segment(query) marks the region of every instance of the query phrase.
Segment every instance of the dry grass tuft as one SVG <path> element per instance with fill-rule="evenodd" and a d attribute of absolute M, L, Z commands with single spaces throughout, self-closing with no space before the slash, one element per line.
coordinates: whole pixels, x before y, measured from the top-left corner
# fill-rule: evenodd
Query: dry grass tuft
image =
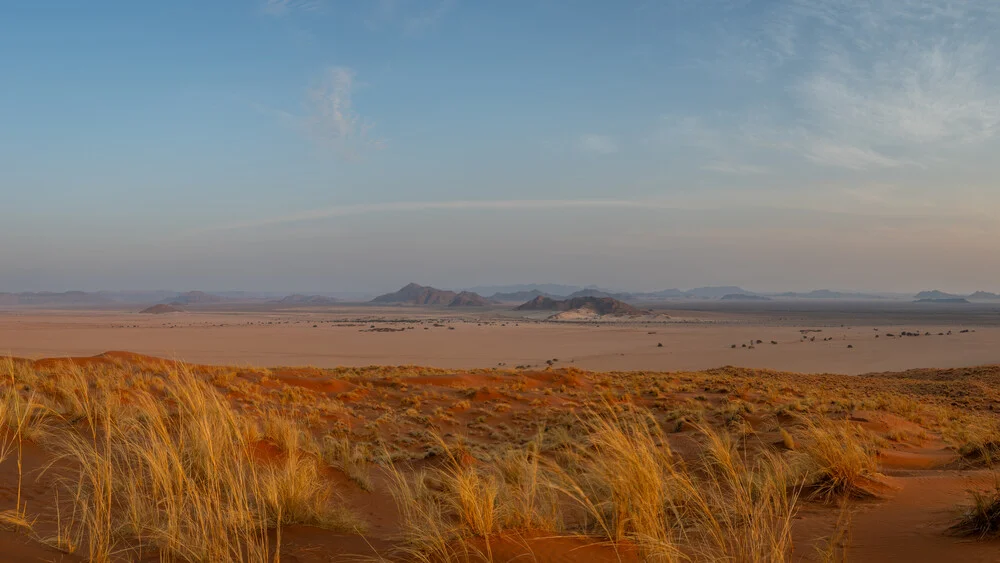
<path fill-rule="evenodd" d="M 622 558 L 649 561 L 787 561 L 792 556 L 791 524 L 801 492 L 825 502 L 880 493 L 876 448 L 894 446 L 846 419 L 858 411 L 882 410 L 903 417 L 921 429 L 886 433 L 895 440 L 937 439 L 959 446 L 967 461 L 990 463 L 1000 450 L 995 414 L 985 408 L 1000 400 L 994 393 L 1000 370 L 972 373 L 976 393 L 955 394 L 957 381 L 919 373 L 852 377 L 799 375 L 737 368 L 687 373 L 595 373 L 554 370 L 543 375 L 474 370 L 436 383 L 409 382 L 410 376 L 458 374 L 412 366 L 269 372 L 236 368 L 190 367 L 147 360 L 102 357 L 92 362 L 0 362 L 0 459 L 26 458 L 24 473 L 51 461 L 46 479 L 57 482 L 55 511 L 28 512 L 20 495 L 14 509 L 0 514 L 0 524 L 63 551 L 93 560 L 265 561 L 279 556 L 283 526 L 300 524 L 352 531 L 358 526 L 332 487 L 348 485 L 337 471 L 374 496 L 393 494 L 401 518 L 397 560 L 438 561 L 492 560 L 499 541 L 509 548 L 513 538 L 572 537 L 612 547 Z M 975 535 L 995 533 L 998 493 L 980 493 L 958 531 Z M 849 534 L 839 529 L 821 558 L 842 559 Z M 381 455 L 391 486 L 379 491 Z M 31 499 L 47 485 L 31 484 Z"/>
<path fill-rule="evenodd" d="M 782 428 L 779 431 L 783 447 L 789 450 L 794 450 L 796 446 L 796 443 L 794 438 L 786 429 Z"/>
<path fill-rule="evenodd" d="M 557 531 L 559 527 L 556 498 L 549 484 L 536 446 L 532 443 L 522 450 L 510 450 L 500 453 L 492 463 L 481 463 L 470 457 L 468 453 L 439 439 L 439 446 L 445 459 L 440 468 L 407 473 L 385 456 L 393 494 L 402 517 L 405 546 L 399 551 L 407 560 L 424 561 L 446 561 L 474 559 L 492 560 L 490 539 L 509 531 Z M 474 547 L 469 538 L 481 538 L 483 547 Z"/>
<path fill-rule="evenodd" d="M 90 561 L 109 561 L 115 553 L 157 551 L 164 557 L 184 560 L 219 561 L 267 560 L 276 546 L 269 544 L 268 529 L 290 523 L 303 523 L 349 530 L 354 524 L 319 477 L 315 459 L 293 449 L 276 464 L 261 463 L 255 458 L 252 445 L 246 438 L 246 424 L 215 390 L 183 369 L 169 372 L 164 397 L 134 390 L 125 401 L 116 393 L 93 393 L 81 398 L 88 421 L 87 433 L 64 433 L 53 439 L 62 457 L 79 469 L 76 476 L 65 481 L 78 510 L 76 522 L 69 525 L 85 542 Z"/>
<path fill-rule="evenodd" d="M 958 522 L 951 527 L 950 531 L 957 535 L 984 539 L 1000 535 L 1000 482 L 997 482 L 992 490 L 984 491 L 970 491 L 972 504 L 961 517 Z"/>
<path fill-rule="evenodd" d="M 326 436 L 323 441 L 321 454 L 324 461 L 342 472 L 365 491 L 372 491 L 374 487 L 370 474 L 369 449 L 365 444 L 355 443 L 345 437 Z"/>
<path fill-rule="evenodd" d="M 994 424 L 988 424 L 964 429 L 965 439 L 959 449 L 959 453 L 965 460 L 975 463 L 992 466 L 995 461 L 1000 459 L 1000 427 Z"/>
<path fill-rule="evenodd" d="M 544 457 L 536 444 L 546 443 L 543 436 L 519 450 L 508 450 L 486 464 L 468 459 L 442 443 L 445 460 L 440 468 L 409 473 L 389 464 L 393 494 L 404 520 L 405 559 L 422 561 L 491 560 L 490 539 L 503 533 L 540 531 L 589 536 L 596 542 L 638 549 L 645 561 L 710 560 L 771 561 L 786 560 L 791 552 L 791 523 L 797 496 L 786 464 L 780 457 L 766 453 L 753 459 L 736 451 L 729 435 L 703 430 L 707 451 L 702 468 L 690 469 L 672 455 L 660 425 L 644 410 L 616 410 L 610 407 L 579 419 L 587 431 L 581 443 L 560 441 L 554 456 Z M 470 538 L 485 540 L 472 544 Z"/>
<path fill-rule="evenodd" d="M 875 496 L 878 490 L 877 453 L 868 436 L 859 428 L 847 422 L 824 419 L 807 427 L 802 448 L 806 455 L 806 479 L 810 497 L 828 502 L 840 497 L 861 498 Z"/>

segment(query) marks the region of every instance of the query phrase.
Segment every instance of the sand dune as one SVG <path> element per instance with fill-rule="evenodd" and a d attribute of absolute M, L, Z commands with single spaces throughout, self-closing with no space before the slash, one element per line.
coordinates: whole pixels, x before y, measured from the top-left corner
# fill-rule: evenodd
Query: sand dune
<path fill-rule="evenodd" d="M 690 373 L 599 373 L 574 369 L 516 370 L 463 370 L 378 366 L 365 369 L 322 370 L 314 368 L 253 369 L 188 365 L 121 351 L 85 358 L 9 362 L 6 367 L 18 386 L 1 386 L 9 403 L 37 401 L 58 406 L 64 393 L 83 398 L 81 405 L 108 405 L 114 437 L 93 447 L 81 417 L 54 414 L 31 422 L 14 455 L 0 462 L 0 506 L 11 526 L 0 531 L 0 547 L 10 560 L 83 561 L 87 548 L 50 540 L 65 522 L 53 507 L 57 492 L 78 510 L 104 510 L 89 495 L 91 484 L 73 477 L 87 474 L 90 457 L 65 452 L 65 442 L 51 438 L 83 434 L 82 448 L 114 448 L 124 462 L 108 469 L 111 482 L 137 486 L 112 488 L 114 503 L 138 510 L 155 535 L 136 532 L 129 509 L 101 512 L 122 535 L 112 560 L 200 559 L 184 551 L 189 543 L 204 548 L 231 538 L 213 527 L 207 535 L 196 526 L 171 527 L 162 506 L 185 518 L 240 501 L 201 486 L 207 468 L 256 468 L 254 475 L 276 475 L 287 485 L 307 483 L 306 489 L 283 488 L 273 502 L 299 511 L 281 527 L 280 558 L 304 563 L 363 557 L 394 561 L 414 560 L 398 548 L 434 549 L 422 536 L 402 535 L 421 499 L 399 495 L 392 471 L 447 482 L 451 475 L 492 479 L 504 474 L 497 466 L 526 471 L 534 454 L 559 464 L 571 450 L 591 478 L 625 482 L 636 475 L 602 472 L 602 461 L 617 461 L 584 446 L 602 431 L 579 416 L 578 408 L 606 417 L 609 396 L 623 409 L 615 424 L 626 424 L 632 408 L 661 429 L 654 447 L 669 446 L 672 456 L 658 460 L 638 456 L 644 469 L 671 463 L 673 479 L 702 462 L 714 436 L 744 437 L 738 450 L 727 447 L 740 473 L 750 467 L 741 456 L 815 463 L 822 429 L 843 429 L 848 446 L 862 448 L 871 468 L 847 474 L 853 484 L 832 499 L 816 495 L 816 477 L 779 464 L 790 478 L 805 480 L 769 493 L 762 473 L 755 494 L 790 499 L 793 505 L 774 514 L 788 523 L 782 545 L 758 547 L 768 556 L 757 560 L 824 561 L 826 552 L 851 561 L 995 561 L 999 540 L 973 541 L 948 535 L 972 489 L 989 490 L 994 477 L 969 447 L 995 438 L 993 405 L 1000 402 L 1000 367 L 861 376 L 812 375 L 732 368 Z M 457 549 L 490 550 L 494 561 L 640 562 L 657 546 L 640 545 L 631 529 L 615 544 L 602 536 L 607 530 L 573 518 L 539 521 L 552 528 L 538 530 L 515 519 L 495 524 L 506 533 L 477 534 L 472 523 L 459 529 L 419 528 Z M 161 434 L 141 434 L 155 443 L 125 440 L 138 428 L 150 427 L 171 436 L 178 429 L 151 423 L 151 419 L 198 429 L 211 424 L 211 443 L 236 459 L 212 457 L 214 449 L 200 446 L 201 433 L 160 443 Z M 721 524 L 722 545 L 706 545 L 716 553 L 738 554 L 753 538 L 744 519 Z M 519 480 L 495 482 L 504 492 L 493 503 L 508 510 L 521 504 Z M 443 523 L 468 505 L 445 502 L 454 489 L 439 484 L 424 494 L 440 497 Z M 718 497 L 702 497 L 712 509 L 742 510 L 728 485 Z M 165 474 L 187 485 L 177 496 L 167 496 L 149 480 Z M 134 400 L 166 405 L 183 402 L 174 415 L 147 409 L 140 416 L 128 407 Z M 544 519 L 546 485 L 525 496 L 532 514 Z M 273 522 L 260 528 L 268 536 L 241 538 L 240 544 L 254 549 L 260 539 L 278 545 Z M 672 540 L 682 553 L 696 555 L 698 537 L 678 534 Z M 697 507 L 685 505 L 686 512 L 665 514 L 699 527 Z M 103 520 L 81 527 L 85 542 L 98 540 Z M 197 470 L 159 471 L 180 458 Z M 209 474 L 236 488 L 246 484 L 224 472 Z M 544 483 L 558 483 L 564 473 L 539 470 Z M 233 436 L 257 423 L 248 445 Z M 748 524 L 767 534 L 779 529 L 762 520 Z M 711 478 L 699 473 L 696 490 L 711 490 Z M 466 502 L 487 498 L 483 489 L 472 487 Z M 252 502 L 234 506 L 251 514 L 261 506 Z M 575 515 L 573 502 L 560 502 L 564 515 Z M 162 456 L 159 448 L 176 448 L 175 456 Z M 393 454 L 390 465 L 379 451 Z M 304 473 L 281 473 L 290 466 Z M 9 518 L 24 511 L 25 520 Z"/>

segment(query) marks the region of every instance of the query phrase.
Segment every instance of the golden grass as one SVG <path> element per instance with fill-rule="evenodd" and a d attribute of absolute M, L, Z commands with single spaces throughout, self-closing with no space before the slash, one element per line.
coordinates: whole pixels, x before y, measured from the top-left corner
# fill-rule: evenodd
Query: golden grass
<path fill-rule="evenodd" d="M 98 562 L 146 557 L 191 561 L 271 561 L 280 553 L 281 528 L 296 523 L 354 532 L 360 526 L 333 488 L 340 472 L 369 495 L 392 494 L 402 523 L 395 559 L 423 561 L 493 560 L 493 545 L 519 537 L 576 536 L 649 561 L 785 561 L 792 554 L 791 523 L 802 497 L 825 502 L 873 494 L 880 489 L 876 447 L 892 447 L 847 419 L 856 411 L 888 411 L 920 426 L 914 437 L 942 436 L 970 459 L 992 459 L 1000 441 L 993 413 L 952 405 L 957 384 L 922 379 L 802 376 L 732 368 L 695 373 L 589 373 L 572 370 L 546 372 L 543 383 L 530 374 L 479 370 L 486 383 L 428 389 L 407 384 L 408 376 L 455 374 L 417 367 L 344 369 L 310 374 L 311 387 L 265 370 L 193 367 L 124 360 L 39 367 L 12 361 L 0 364 L 0 460 L 21 456 L 26 443 L 56 455 L 50 471 L 59 478 L 53 522 L 42 522 L 55 533 L 36 540 Z M 0 514 L 0 525 L 32 535 L 38 521 L 18 495 L 14 509 Z M 336 392 L 315 391 L 320 376 L 339 380 Z M 970 514 L 989 515 L 990 499 L 985 495 Z M 383 466 L 390 490 L 379 490 L 379 463 Z M 910 431 L 890 430 L 885 434 L 905 441 Z M 471 401 L 470 392 L 495 398 Z"/>
<path fill-rule="evenodd" d="M 5 366 L 8 373 L 7 383 L 0 407 L 0 464 L 16 452 L 17 476 L 16 500 L 14 508 L 0 512 L 0 525 L 10 528 L 32 531 L 33 526 L 27 515 L 27 506 L 22 504 L 23 466 L 23 448 L 25 440 L 36 441 L 43 439 L 47 434 L 46 426 L 48 410 L 37 401 L 35 393 L 31 392 L 26 397 L 17 392 L 17 368 L 9 358 Z"/>
<path fill-rule="evenodd" d="M 386 458 L 392 493 L 402 517 L 404 545 L 400 552 L 407 560 L 430 561 L 466 560 L 470 557 L 492 560 L 489 538 L 511 531 L 558 531 L 558 514 L 554 492 L 544 478 L 537 446 L 533 443 L 523 450 L 508 449 L 489 464 L 478 463 L 459 446 L 450 446 L 439 440 L 445 460 L 440 468 L 409 473 Z M 481 550 L 464 540 L 481 537 L 486 540 Z"/>
<path fill-rule="evenodd" d="M 869 497 L 876 495 L 876 490 L 873 486 L 878 478 L 877 450 L 870 444 L 870 439 L 857 427 L 845 422 L 822 419 L 806 428 L 803 450 L 807 456 L 806 461 L 807 482 L 811 497 L 829 501 L 839 497 Z"/>
<path fill-rule="evenodd" d="M 580 419 L 588 435 L 584 444 L 566 444 L 573 452 L 548 459 L 542 458 L 535 440 L 524 450 L 507 451 L 488 465 L 466 460 L 459 451 L 444 445 L 447 460 L 441 469 L 410 474 L 390 463 L 394 497 L 404 520 L 405 557 L 420 561 L 492 560 L 490 538 L 502 534 L 556 533 L 588 536 L 592 542 L 639 550 L 644 561 L 714 560 L 781 561 L 791 554 L 791 524 L 797 497 L 786 463 L 776 455 L 764 453 L 753 460 L 736 452 L 728 436 L 705 429 L 706 454 L 702 467 L 688 468 L 671 453 L 661 429 L 649 413 L 641 410 L 620 412 L 609 407 Z M 468 538 L 485 540 L 473 545 Z"/>
<path fill-rule="evenodd" d="M 974 463 L 979 463 L 991 467 L 995 461 L 1000 460 L 1000 425 L 995 420 L 990 423 L 970 426 L 962 429 L 961 438 L 962 443 L 958 452 L 967 460 Z"/>
<path fill-rule="evenodd" d="M 330 465 L 341 471 L 350 479 L 366 491 L 372 491 L 374 487 L 370 474 L 369 449 L 365 444 L 353 442 L 345 437 L 336 437 L 328 435 L 323 438 L 320 455 Z"/>
<path fill-rule="evenodd" d="M 782 444 L 786 449 L 791 450 L 795 450 L 796 444 L 794 437 L 784 428 L 780 428 L 779 433 L 781 438 Z"/>
<path fill-rule="evenodd" d="M 67 373 L 57 401 L 67 418 L 61 432 L 51 434 L 45 442 L 58 454 L 57 460 L 74 469 L 62 477 L 64 498 L 72 498 L 73 507 L 69 521 L 57 521 L 58 534 L 47 542 L 70 551 L 82 545 L 91 561 L 109 561 L 125 554 L 159 553 L 162 558 L 196 561 L 268 561 L 277 547 L 270 542 L 268 530 L 287 524 L 302 523 L 351 531 L 358 525 L 337 502 L 321 475 L 316 458 L 296 449 L 288 449 L 282 458 L 271 464 L 256 458 L 247 423 L 218 392 L 183 368 L 166 371 L 161 394 L 104 381 L 92 387 L 77 369 Z M 11 400 L 5 403 L 7 427 L 11 425 Z M 15 420 L 28 421 L 31 416 L 15 409 Z"/>

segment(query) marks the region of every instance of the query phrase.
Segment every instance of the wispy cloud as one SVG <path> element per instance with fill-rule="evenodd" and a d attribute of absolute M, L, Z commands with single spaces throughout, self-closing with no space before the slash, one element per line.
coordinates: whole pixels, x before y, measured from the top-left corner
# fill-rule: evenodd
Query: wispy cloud
<path fill-rule="evenodd" d="M 597 209 L 625 208 L 646 209 L 654 208 L 673 209 L 680 207 L 678 203 L 658 200 L 583 199 L 575 200 L 467 200 L 412 202 L 394 202 L 359 204 L 335 206 L 250 221 L 206 227 L 197 232 L 210 232 L 249 229 L 339 217 L 396 212 L 416 212 L 440 210 L 490 210 L 494 211 L 515 210 L 535 210 L 592 208 Z"/>
<path fill-rule="evenodd" d="M 372 136 L 372 124 L 359 115 L 353 108 L 353 97 L 356 86 L 356 74 L 351 68 L 336 66 L 326 69 L 317 84 L 308 90 L 306 105 L 307 113 L 303 120 L 306 129 L 310 136 L 323 146 L 344 157 L 351 158 L 358 156 L 362 150 L 383 148 L 384 141 Z"/>
<path fill-rule="evenodd" d="M 754 117 L 733 115 L 689 116 L 666 115 L 657 120 L 655 128 L 647 140 L 648 144 L 662 150 L 675 153 L 684 148 L 693 152 L 685 157 L 688 163 L 697 166 L 703 171 L 742 176 L 767 174 L 772 170 L 756 161 L 764 150 L 784 149 L 785 141 L 776 141 L 771 130 L 761 127 Z"/>
<path fill-rule="evenodd" d="M 579 137 L 576 144 L 578 150 L 590 153 L 607 154 L 611 154 L 619 152 L 619 146 L 616 140 L 610 136 L 598 134 L 586 134 Z"/>
<path fill-rule="evenodd" d="M 353 96 L 357 85 L 355 72 L 348 67 L 334 66 L 324 70 L 313 86 L 307 89 L 304 104 L 304 111 L 291 111 L 253 102 L 249 103 L 250 107 L 262 114 L 272 117 L 291 129 L 298 131 L 326 152 L 339 158 L 352 159 L 360 156 L 367 150 L 377 150 L 385 147 L 385 141 L 373 135 L 373 124 L 358 114 L 353 107 Z"/>
<path fill-rule="evenodd" d="M 370 3 L 374 7 L 366 21 L 366 25 L 373 30 L 390 29 L 399 31 L 408 36 L 420 36 L 438 26 L 458 5 L 458 0 L 422 0 L 418 1 L 404 0 L 377 0 Z"/>
<path fill-rule="evenodd" d="M 1000 79 L 995 59 L 999 54 L 993 36 L 1000 22 L 995 0 L 968 0 L 961 2 L 942 2 L 935 0 L 902 0 L 866 3 L 863 7 L 843 0 L 824 0 L 808 3 L 797 1 L 798 25 L 819 25 L 815 64 L 796 81 L 793 91 L 804 111 L 803 125 L 822 140 L 809 157 L 851 168 L 890 166 L 917 162 L 927 152 L 981 142 L 996 137 L 1000 123 Z M 907 155 L 908 159 L 892 158 L 893 153 Z"/>
<path fill-rule="evenodd" d="M 802 147 L 806 158 L 818 164 L 845 168 L 858 171 L 867 170 L 874 168 L 891 168 L 901 166 L 906 162 L 891 158 L 871 149 L 856 146 L 849 144 L 839 144 L 824 140 L 817 140 Z"/>
<path fill-rule="evenodd" d="M 778 86 L 784 98 L 763 128 L 743 128 L 751 141 L 797 155 L 814 164 L 858 171 L 915 166 L 929 158 L 1000 138 L 1000 42 L 995 32 L 1000 26 L 1000 3 L 995 0 L 880 0 L 861 2 L 854 0 L 791 0 L 774 4 L 769 13 L 756 3 L 734 0 L 725 8 L 739 13 L 730 26 L 720 24 L 722 56 L 715 64 L 731 79 L 742 72 L 748 79 Z"/>
<path fill-rule="evenodd" d="M 714 161 L 702 167 L 703 170 L 734 175 L 756 175 L 767 174 L 771 171 L 767 168 L 762 166 L 736 163 L 721 161 Z"/>
<path fill-rule="evenodd" d="M 331 219 L 367 215 L 434 212 L 438 211 L 459 213 L 474 211 L 504 212 L 598 210 L 604 212 L 619 210 L 641 213 L 652 211 L 714 212 L 739 223 L 746 214 L 766 215 L 783 214 L 798 217 L 820 214 L 854 222 L 866 217 L 897 221 L 904 219 L 924 221 L 931 217 L 959 223 L 994 223 L 991 215 L 980 210 L 934 204 L 928 201 L 917 201 L 894 185 L 868 184 L 853 190 L 830 191 L 820 202 L 809 198 L 792 198 L 776 193 L 750 193 L 742 189 L 703 194 L 676 195 L 668 198 L 614 199 L 542 199 L 407 201 L 339 205 L 225 224 L 215 224 L 182 233 L 182 238 L 217 233 L 247 231 L 285 226 L 295 228 L 306 227 L 309 223 Z M 770 201 L 768 205 L 761 205 L 761 201 Z M 900 208 L 898 200 L 905 204 Z"/>
<path fill-rule="evenodd" d="M 269 15 L 278 16 L 282 16 L 294 11 L 316 11 L 323 7 L 323 0 L 263 0 L 261 7 L 262 12 Z"/>
<path fill-rule="evenodd" d="M 406 18 L 403 23 L 404 32 L 411 35 L 418 35 L 434 27 L 452 11 L 456 5 L 457 0 L 437 0 L 432 6 L 417 14 Z"/>
<path fill-rule="evenodd" d="M 822 64 L 797 87 L 802 102 L 815 126 L 833 138 L 854 139 L 869 146 L 898 147 L 917 147 L 935 144 L 966 145 L 995 137 L 1000 120 L 1000 97 L 990 75 L 993 60 L 983 44 L 938 39 L 929 45 L 911 44 L 892 53 L 887 52 L 852 54 L 841 47 L 831 47 Z"/>

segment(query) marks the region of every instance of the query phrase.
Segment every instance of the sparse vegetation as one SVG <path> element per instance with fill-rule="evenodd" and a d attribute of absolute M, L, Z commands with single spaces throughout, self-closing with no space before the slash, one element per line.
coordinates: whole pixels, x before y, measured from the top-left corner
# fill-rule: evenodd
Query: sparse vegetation
<path fill-rule="evenodd" d="M 974 372 L 959 384 L 920 372 L 867 377 L 813 376 L 731 368 L 696 373 L 594 373 L 552 366 L 546 371 L 474 370 L 463 372 L 407 366 L 306 370 L 262 370 L 182 365 L 126 355 L 111 355 L 86 362 L 4 361 L 0 375 L 0 462 L 11 466 L 10 501 L 0 513 L 0 524 L 47 546 L 99 562 L 149 557 L 190 561 L 271 561 L 281 553 L 287 528 L 305 525 L 357 536 L 366 529 L 357 509 L 380 497 L 399 514 L 399 539 L 377 551 L 381 558 L 428 561 L 491 560 L 515 538 L 568 538 L 605 549 L 616 558 L 658 561 L 693 560 L 788 561 L 793 550 L 793 518 L 803 503 L 818 507 L 887 492 L 879 474 L 879 451 L 931 440 L 947 441 L 968 463 L 989 464 L 998 450 L 993 371 Z M 996 492 L 979 493 L 956 532 L 978 536 L 995 534 Z M 881 416 L 902 422 L 870 432 L 860 422 Z M 25 499 L 51 498 L 51 511 Z M 22 478 L 41 469 L 40 485 Z"/>
<path fill-rule="evenodd" d="M 877 464 L 876 455 L 877 451 L 858 428 L 843 422 L 824 421 L 812 424 L 807 429 L 803 449 L 807 456 L 807 482 L 811 496 L 828 501 L 841 497 L 867 497 L 876 495 Z"/>
<path fill-rule="evenodd" d="M 1000 535 L 1000 481 L 996 481 L 992 489 L 984 491 L 975 490 L 970 492 L 971 504 L 957 522 L 949 529 L 957 535 L 968 536 L 983 539 Z"/>

